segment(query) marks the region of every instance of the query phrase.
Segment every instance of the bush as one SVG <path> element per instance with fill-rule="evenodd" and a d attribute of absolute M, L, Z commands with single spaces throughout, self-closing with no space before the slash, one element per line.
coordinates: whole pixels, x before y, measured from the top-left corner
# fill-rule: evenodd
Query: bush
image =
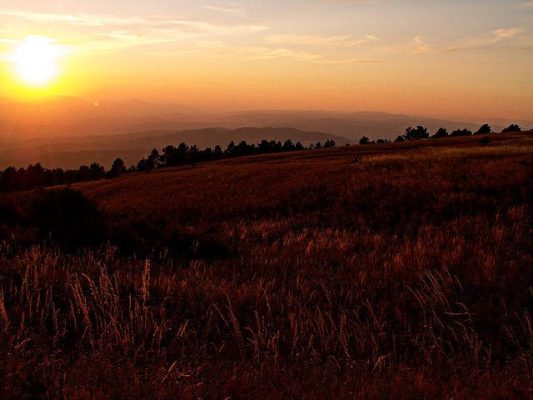
<path fill-rule="evenodd" d="M 37 228 L 42 235 L 46 236 L 50 235 L 53 241 L 60 245 L 64 250 L 72 250 L 81 247 L 96 246 L 106 239 L 106 231 L 103 216 L 96 204 L 77 191 L 69 189 L 43 191 L 39 197 L 30 205 L 29 223 Z"/>

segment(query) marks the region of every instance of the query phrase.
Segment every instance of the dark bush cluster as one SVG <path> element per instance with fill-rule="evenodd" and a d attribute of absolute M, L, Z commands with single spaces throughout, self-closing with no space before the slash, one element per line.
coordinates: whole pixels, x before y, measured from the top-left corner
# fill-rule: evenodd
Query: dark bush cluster
<path fill-rule="evenodd" d="M 72 250 L 81 247 L 98 245 L 106 239 L 106 229 L 103 215 L 95 203 L 79 192 L 69 189 L 51 190 L 42 191 L 32 203 L 26 221 L 37 228 L 43 237 L 48 237 L 65 249 Z"/>

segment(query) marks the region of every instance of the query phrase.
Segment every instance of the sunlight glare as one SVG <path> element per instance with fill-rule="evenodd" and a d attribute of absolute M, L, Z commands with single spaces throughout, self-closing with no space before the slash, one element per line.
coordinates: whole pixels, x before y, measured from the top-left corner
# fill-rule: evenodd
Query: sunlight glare
<path fill-rule="evenodd" d="M 17 74 L 24 83 L 31 86 L 45 86 L 55 79 L 59 73 L 58 62 L 63 53 L 63 48 L 55 44 L 53 40 L 49 38 L 38 36 L 29 36 L 18 44 L 13 52 L 12 59 Z"/>

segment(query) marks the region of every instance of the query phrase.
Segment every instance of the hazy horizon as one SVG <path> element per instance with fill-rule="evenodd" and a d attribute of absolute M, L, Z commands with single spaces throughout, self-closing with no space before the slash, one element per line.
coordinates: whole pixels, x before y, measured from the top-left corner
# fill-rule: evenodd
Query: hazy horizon
<path fill-rule="evenodd" d="M 176 103 L 204 112 L 318 110 L 343 112 L 370 111 L 478 122 L 490 119 L 533 120 L 533 31 L 533 1 L 469 0 L 451 2 L 399 0 L 395 1 L 319 0 L 283 2 L 173 1 L 156 0 L 146 4 L 123 1 L 104 2 L 4 0 L 0 9 L 0 63 L 1 99 L 32 101 L 53 96 L 72 96 L 96 104 L 133 98 L 152 103 Z M 51 62 L 36 66 L 26 65 L 36 57 L 36 47 Z M 33 52 L 29 56 L 19 49 L 29 43 Z"/>
<path fill-rule="evenodd" d="M 258 110 L 211 113 L 190 108 L 183 104 L 150 103 L 137 99 L 95 104 L 73 97 L 60 97 L 47 102 L 12 104 L 3 103 L 4 114 L 0 116 L 0 169 L 10 166 L 23 167 L 38 162 L 49 167 L 76 168 L 81 164 L 99 163 L 108 166 L 119 156 L 128 163 L 134 163 L 152 149 L 183 142 L 203 148 L 218 145 L 225 146 L 231 141 L 237 142 L 244 141 L 257 144 L 263 139 L 284 141 L 289 139 L 307 144 L 332 139 L 340 145 L 358 142 L 364 135 L 374 140 L 381 139 L 393 140 L 405 132 L 406 127 L 422 125 L 432 134 L 445 127 L 449 132 L 459 129 L 467 129 L 476 132 L 482 124 L 489 123 L 494 132 L 499 132 L 512 123 L 517 123 L 525 130 L 533 129 L 533 122 L 513 119 L 485 119 L 481 121 L 458 121 L 428 117 L 370 111 L 353 111 L 347 112 L 316 110 Z"/>
<path fill-rule="evenodd" d="M 414 112 L 387 111 L 380 109 L 333 108 L 281 107 L 276 106 L 260 108 L 249 107 L 235 108 L 194 107 L 188 104 L 170 100 L 157 102 L 157 101 L 138 97 L 106 98 L 97 101 L 92 99 L 79 96 L 57 94 L 53 95 L 31 98 L 18 98 L 0 97 L 0 105 L 6 105 L 27 107 L 36 106 L 58 106 L 62 104 L 78 102 L 80 106 L 86 106 L 97 111 L 108 109 L 119 106 L 126 106 L 134 104 L 140 107 L 145 106 L 151 107 L 151 110 L 159 110 L 163 113 L 167 112 L 191 116 L 210 116 L 252 113 L 315 113 L 347 115 L 368 114 L 384 114 L 417 118 L 427 118 L 458 122 L 473 123 L 496 123 L 500 124 L 526 122 L 533 125 L 533 115 L 529 118 L 516 118 L 511 116 L 501 115 L 459 118 L 440 116 L 436 114 L 426 114 Z M 134 108 L 132 114 L 139 110 Z"/>

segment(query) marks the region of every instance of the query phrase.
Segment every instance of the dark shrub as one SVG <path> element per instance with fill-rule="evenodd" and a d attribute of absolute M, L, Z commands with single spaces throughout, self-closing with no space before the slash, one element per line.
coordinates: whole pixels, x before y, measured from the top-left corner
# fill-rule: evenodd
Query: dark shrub
<path fill-rule="evenodd" d="M 68 189 L 44 191 L 31 205 L 29 223 L 37 228 L 44 235 L 48 235 L 64 249 L 71 250 L 79 247 L 96 246 L 106 239 L 106 231 L 102 213 L 97 208 L 96 204 L 77 191 Z"/>

